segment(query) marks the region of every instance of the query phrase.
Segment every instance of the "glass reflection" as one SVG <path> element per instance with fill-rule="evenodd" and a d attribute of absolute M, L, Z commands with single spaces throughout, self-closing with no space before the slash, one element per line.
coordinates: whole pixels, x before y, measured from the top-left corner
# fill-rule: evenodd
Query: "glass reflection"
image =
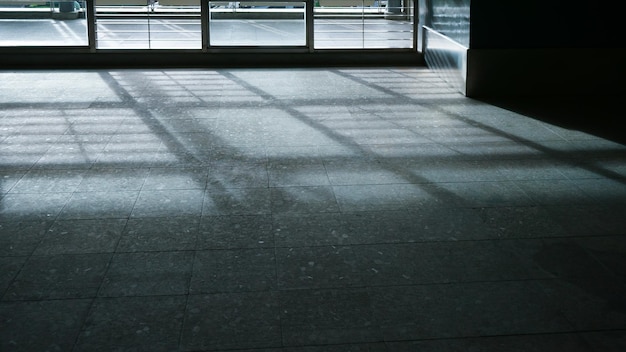
<path fill-rule="evenodd" d="M 85 8 L 85 1 L 72 1 L 50 2 L 38 0 L 0 0 L 0 46 L 88 46 L 87 23 Z"/>
<path fill-rule="evenodd" d="M 355 49 L 378 48 L 413 48 L 414 9 L 414 2 L 409 0 L 316 0 L 314 9 L 315 31 L 315 49 L 332 49 L 351 48 Z"/>
<path fill-rule="evenodd" d="M 97 48 L 102 49 L 200 49 L 202 45 L 200 6 L 199 0 L 96 0 L 97 34 Z"/>
<path fill-rule="evenodd" d="M 209 6 L 210 10 L 209 29 L 211 46 L 306 46 L 306 29 L 305 2 L 248 1 L 243 2 L 210 1 Z"/>

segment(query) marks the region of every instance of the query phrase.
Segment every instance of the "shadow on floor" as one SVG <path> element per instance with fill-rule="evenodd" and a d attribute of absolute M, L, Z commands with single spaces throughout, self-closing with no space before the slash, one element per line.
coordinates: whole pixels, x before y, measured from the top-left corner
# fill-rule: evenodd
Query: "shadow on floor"
<path fill-rule="evenodd" d="M 626 145 L 626 134 L 623 128 L 623 124 L 625 115 L 624 104 L 626 96 L 617 95 L 615 96 L 591 96 L 551 97 L 515 97 L 478 99 L 484 102 L 542 121 L 564 128 L 581 131 Z"/>

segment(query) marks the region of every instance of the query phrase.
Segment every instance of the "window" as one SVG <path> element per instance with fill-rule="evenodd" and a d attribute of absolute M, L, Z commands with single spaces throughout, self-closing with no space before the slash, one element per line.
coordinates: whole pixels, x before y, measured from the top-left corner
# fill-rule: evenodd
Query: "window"
<path fill-rule="evenodd" d="M 0 0 L 0 47 L 81 47 L 91 50 L 149 50 L 158 49 L 176 50 L 180 49 L 215 52 L 236 49 L 253 50 L 267 48 L 295 49 L 303 51 L 346 49 L 415 49 L 415 21 L 413 0 L 311 0 L 289 1 L 261 0 L 236 1 L 166 0 L 91 0 L 48 2 L 41 0 Z"/>
<path fill-rule="evenodd" d="M 85 1 L 72 1 L 48 2 L 41 0 L 0 0 L 0 46 L 6 47 L 19 46 L 88 46 L 87 20 Z"/>

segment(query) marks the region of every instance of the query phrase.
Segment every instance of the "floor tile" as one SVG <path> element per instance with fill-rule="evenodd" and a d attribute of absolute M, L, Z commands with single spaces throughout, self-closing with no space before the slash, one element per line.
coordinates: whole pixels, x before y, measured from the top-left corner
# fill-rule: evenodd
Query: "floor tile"
<path fill-rule="evenodd" d="M 59 215 L 60 219 L 87 219 L 110 218 L 127 218 L 131 212 L 138 196 L 139 192 L 133 191 L 104 191 L 100 192 L 74 192 L 68 202 Z"/>
<path fill-rule="evenodd" d="M 278 283 L 280 289 L 317 289 L 324 288 L 362 286 L 363 282 L 355 253 L 350 246 L 333 246 L 331 247 L 280 248 L 276 248 L 276 256 Z"/>
<path fill-rule="evenodd" d="M 428 143 L 406 144 L 391 143 L 385 144 L 376 144 L 368 145 L 367 149 L 371 151 L 377 158 L 385 160 L 390 163 L 395 163 L 411 165 L 418 165 L 438 160 L 457 160 L 460 158 L 468 158 L 460 153 L 448 147 L 435 143 L 430 142 Z M 356 157 L 351 160 L 358 160 Z"/>
<path fill-rule="evenodd" d="M 423 206 L 416 209 L 411 209 L 394 211 L 360 212 L 342 217 L 348 222 L 351 232 L 350 237 L 355 243 L 364 244 L 387 243 L 396 243 L 485 239 L 495 238 L 494 230 L 488 226 L 481 217 L 479 209 L 454 207 L 443 207 L 438 204 L 434 206 Z"/>
<path fill-rule="evenodd" d="M 169 351 L 177 349 L 185 308 L 185 296 L 168 296 L 164 297 L 136 297 L 102 298 L 95 301 L 77 340 L 74 351 L 92 351 L 96 349 L 117 350 L 124 350 L 141 349 L 145 346 L 149 346 L 152 351 Z"/>
<path fill-rule="evenodd" d="M 620 329 L 624 326 L 626 319 L 626 305 L 623 298 L 626 293 L 622 280 L 616 280 L 612 277 L 595 277 L 591 278 L 565 277 L 561 279 L 540 282 L 547 295 L 554 301 L 554 306 L 559 309 L 574 328 L 581 331 L 590 330 L 594 328 L 602 330 Z"/>
<path fill-rule="evenodd" d="M 197 246 L 198 250 L 215 249 L 256 248 L 274 248 L 274 240 L 272 231 L 273 227 L 272 221 L 270 215 L 226 215 L 224 216 L 209 216 L 203 217 L 200 223 Z"/>
<path fill-rule="evenodd" d="M 36 247 L 41 241 L 48 230 L 54 221 L 44 221 L 20 221 L 0 222 L 0 256 L 23 256 L 32 254 Z"/>
<path fill-rule="evenodd" d="M 382 341 L 382 334 L 377 322 L 369 295 L 365 289 L 353 289 L 329 290 L 292 290 L 280 292 L 281 306 L 281 320 L 283 341 L 286 346 L 295 346 L 333 344 L 361 342 L 377 342 Z"/>
<path fill-rule="evenodd" d="M 209 187 L 206 192 L 202 209 L 202 216 L 208 216 L 231 215 L 265 215 L 271 213 L 271 206 L 270 189 L 266 188 L 239 188 L 221 189 Z"/>
<path fill-rule="evenodd" d="M 49 148 L 37 161 L 33 166 L 33 169 L 46 169 L 50 170 L 57 169 L 61 170 L 74 169 L 89 169 L 99 157 L 101 153 L 97 152 L 92 152 L 68 149 L 63 146 L 58 146 L 56 145 Z"/>
<path fill-rule="evenodd" d="M 381 343 L 352 344 L 342 344 L 330 345 L 314 346 L 292 347 L 286 347 L 281 350 L 289 352 L 342 352 L 340 351 L 349 352 L 386 352 L 387 350 L 385 344 L 381 342 Z"/>
<path fill-rule="evenodd" d="M 144 190 L 172 190 L 177 189 L 186 190 L 195 189 L 204 190 L 206 186 L 208 171 L 204 168 L 151 168 L 142 188 Z"/>
<path fill-rule="evenodd" d="M 395 170 L 395 165 L 385 163 L 355 162 L 345 163 L 347 162 L 330 161 L 325 163 L 326 168 L 328 171 L 328 177 L 333 185 L 386 184 L 409 183 L 410 181 L 405 178 L 403 170 Z"/>
<path fill-rule="evenodd" d="M 547 295 L 537 282 L 511 281 L 495 282 L 410 286 L 383 287 L 370 289 L 375 315 L 379 320 L 386 340 L 410 340 L 455 337 L 464 337 L 509 334 L 525 334 L 570 331 L 572 327 L 555 304 L 556 297 Z"/>
<path fill-rule="evenodd" d="M 623 207 L 626 203 L 624 199 L 626 196 L 626 180 L 623 176 L 622 179 L 589 179 L 576 182 L 576 186 L 589 196 L 599 203 L 617 207 Z"/>
<path fill-rule="evenodd" d="M 26 261 L 28 257 L 21 256 L 23 257 L 0 257 L 0 293 L 4 294 L 6 289 L 7 289 Z M 0 295 L 0 300 L 2 297 Z"/>
<path fill-rule="evenodd" d="M 11 170 L 7 168 L 7 169 L 0 171 L 0 195 L 10 192 L 12 188 L 16 185 L 27 172 L 27 170 Z"/>
<path fill-rule="evenodd" d="M 464 201 L 468 206 L 481 207 L 495 207 L 518 206 L 527 206 L 541 204 L 533 201 L 527 193 L 523 191 L 521 187 L 512 182 L 502 181 L 504 182 L 474 182 L 450 183 L 440 184 L 442 188 Z"/>
<path fill-rule="evenodd" d="M 34 252 L 35 255 L 73 254 L 85 253 L 108 253 L 114 251 L 121 235 L 123 228 L 126 224 L 126 220 L 114 219 L 94 220 L 61 220 L 56 222 L 50 229 Z"/>
<path fill-rule="evenodd" d="M 308 163 L 300 162 L 294 163 L 280 162 L 272 163 L 268 169 L 269 177 L 269 183 L 270 187 L 310 186 L 326 186 L 330 184 L 328 176 L 324 164 L 321 162 Z"/>
<path fill-rule="evenodd" d="M 305 187 L 277 187 L 271 188 L 271 208 L 273 214 L 290 213 L 330 213 L 340 211 L 332 188 L 325 186 L 307 186 Z"/>
<path fill-rule="evenodd" d="M 272 217 L 272 227 L 275 244 L 278 247 L 292 247 L 311 246 L 334 245 L 344 245 L 359 242 L 358 236 L 351 237 L 352 234 L 349 223 L 346 219 L 346 214 L 336 213 L 310 214 L 277 214 Z"/>
<path fill-rule="evenodd" d="M 4 296 L 4 300 L 30 300 L 53 299 L 86 298 L 95 298 L 111 258 L 111 254 L 71 254 L 69 255 L 41 256 L 31 256 L 22 268 L 19 274 L 14 280 Z"/>
<path fill-rule="evenodd" d="M 193 295 L 189 297 L 185 318 L 185 325 L 183 329 L 181 346 L 184 351 L 204 350 L 265 348 L 282 346 L 279 306 L 276 295 L 271 292 L 245 292 L 243 293 L 223 293 L 207 295 Z"/>
<path fill-rule="evenodd" d="M 50 300 L 15 302 L 0 302 L 0 321 L 2 322 L 0 332 L 0 347 L 4 350 L 9 351 L 60 350 L 71 350 L 79 333 L 91 303 L 91 299 L 80 299 L 78 300 Z"/>
<path fill-rule="evenodd" d="M 6 195 L 1 199 L 3 207 L 0 210 L 0 221 L 4 222 L 19 221 L 37 221 L 54 220 L 59 214 L 71 197 L 73 193 L 23 193 L 19 194 L 10 194 Z"/>
<path fill-rule="evenodd" d="M 167 295 L 183 295 L 188 293 L 190 279 L 192 271 L 193 252 L 148 252 L 146 253 L 116 253 L 112 259 L 105 276 L 98 296 L 107 297 L 132 296 Z"/>
<path fill-rule="evenodd" d="M 178 216 L 200 216 L 202 213 L 202 207 L 204 195 L 204 188 L 200 189 L 182 190 L 168 190 L 156 191 L 142 190 L 134 204 L 131 215 L 132 218 L 147 217 L 161 217 L 175 214 Z"/>
<path fill-rule="evenodd" d="M 524 159 L 504 160 L 499 163 L 500 171 L 507 180 L 526 180 L 530 181 L 545 180 L 563 180 L 565 177 L 561 170 L 561 169 L 565 163 L 556 160 L 542 159 Z"/>
<path fill-rule="evenodd" d="M 319 147 L 317 146 L 303 146 L 299 147 L 289 146 L 271 146 L 266 148 L 266 153 L 268 158 L 269 166 L 273 166 L 275 164 L 280 164 L 285 163 L 289 164 L 296 163 L 314 163 L 322 161 Z"/>
<path fill-rule="evenodd" d="M 428 192 L 429 186 L 424 186 L 412 184 L 384 184 L 380 185 L 365 185 L 333 186 L 333 187 L 340 209 L 344 212 L 373 211 L 380 211 L 414 209 L 421 207 L 427 207 L 435 205 L 440 201 L 437 197 Z"/>
<path fill-rule="evenodd" d="M 448 160 L 444 158 L 441 160 L 432 160 L 427 162 L 397 166 L 402 169 L 402 174 L 407 174 L 411 175 L 421 183 L 439 182 L 443 183 L 450 182 L 491 182 L 502 181 L 507 178 L 501 171 L 501 165 L 491 160 L 465 160 L 465 158 L 459 158 Z"/>
<path fill-rule="evenodd" d="M 599 237 L 582 237 L 572 239 L 577 245 L 584 249 L 585 253 L 590 256 L 598 262 L 612 274 L 622 278 L 626 278 L 626 263 L 624 254 L 626 250 L 624 240 L 624 236 L 603 236 Z"/>
<path fill-rule="evenodd" d="M 586 204 L 590 203 L 590 200 L 586 194 L 582 192 L 575 182 L 568 180 L 541 180 L 539 181 L 517 181 L 516 184 L 518 186 L 532 199 L 534 204 L 542 206 L 559 205 Z"/>
<path fill-rule="evenodd" d="M 262 161 L 256 161 L 252 162 L 244 161 L 216 161 L 209 164 L 208 183 L 209 189 L 255 188 L 267 187 L 269 183 L 266 163 Z"/>
<path fill-rule="evenodd" d="M 583 337 L 591 347 L 591 351 L 595 352 L 608 351 L 613 352 L 617 352 L 623 350 L 626 346 L 626 333 L 623 329 L 618 331 L 592 332 L 582 334 Z"/>
<path fill-rule="evenodd" d="M 232 250 L 216 250 L 200 251 L 196 253 L 193 269 L 193 275 L 191 281 L 191 294 L 230 292 L 263 291 L 276 289 L 276 261 L 273 249 L 234 249 Z"/>
<path fill-rule="evenodd" d="M 125 227 L 116 250 L 118 252 L 166 251 L 189 250 L 195 249 L 197 240 L 200 217 L 196 216 L 184 216 L 180 217 L 137 218 L 130 219 Z"/>
<path fill-rule="evenodd" d="M 521 207 L 487 207 L 479 209 L 486 224 L 494 233 L 497 238 L 545 238 L 567 236 L 570 234 L 554 217 L 549 208 L 545 207 L 530 206 L 530 207 L 523 206 Z"/>
<path fill-rule="evenodd" d="M 603 205 L 591 204 L 568 204 L 566 205 L 547 206 L 545 209 L 550 218 L 550 221 L 557 223 L 567 233 L 571 235 L 591 235 L 618 234 L 623 233 L 624 225 L 622 210 L 618 208 L 614 210 Z"/>
<path fill-rule="evenodd" d="M 542 352 L 549 352 L 563 348 L 569 351 L 578 352 L 592 352 L 590 348 L 581 337 L 574 334 L 557 334 L 553 335 L 532 335 L 487 337 L 456 339 L 428 340 L 404 342 L 387 342 L 387 351 L 392 352 L 406 352 L 415 351 L 432 352 L 436 351 L 459 352 L 476 352 L 480 351 L 489 352 L 502 351 L 521 352 L 525 351 Z"/>
<path fill-rule="evenodd" d="M 77 190 L 80 192 L 100 192 L 123 191 L 137 191 L 141 190 L 150 169 L 144 168 L 133 169 L 127 168 L 92 168 L 84 174 L 82 181 Z"/>
<path fill-rule="evenodd" d="M 447 242 L 358 246 L 353 249 L 358 262 L 357 266 L 363 274 L 363 279 L 368 285 L 375 286 L 444 283 L 476 281 L 484 281 L 523 280 L 529 278 L 529 268 L 514 256 L 510 249 L 497 243 L 480 241 L 462 241 L 458 242 Z"/>

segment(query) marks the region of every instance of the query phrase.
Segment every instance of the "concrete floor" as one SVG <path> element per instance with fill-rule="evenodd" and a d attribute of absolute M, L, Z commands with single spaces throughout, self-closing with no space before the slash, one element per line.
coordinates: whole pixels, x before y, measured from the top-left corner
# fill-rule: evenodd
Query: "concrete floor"
<path fill-rule="evenodd" d="M 45 71 L 0 71 L 0 351 L 254 351 L 258 352 L 541 351 L 624 351 L 626 347 L 626 146 L 578 129 L 566 128 L 462 96 L 426 68 L 244 69 Z"/>

